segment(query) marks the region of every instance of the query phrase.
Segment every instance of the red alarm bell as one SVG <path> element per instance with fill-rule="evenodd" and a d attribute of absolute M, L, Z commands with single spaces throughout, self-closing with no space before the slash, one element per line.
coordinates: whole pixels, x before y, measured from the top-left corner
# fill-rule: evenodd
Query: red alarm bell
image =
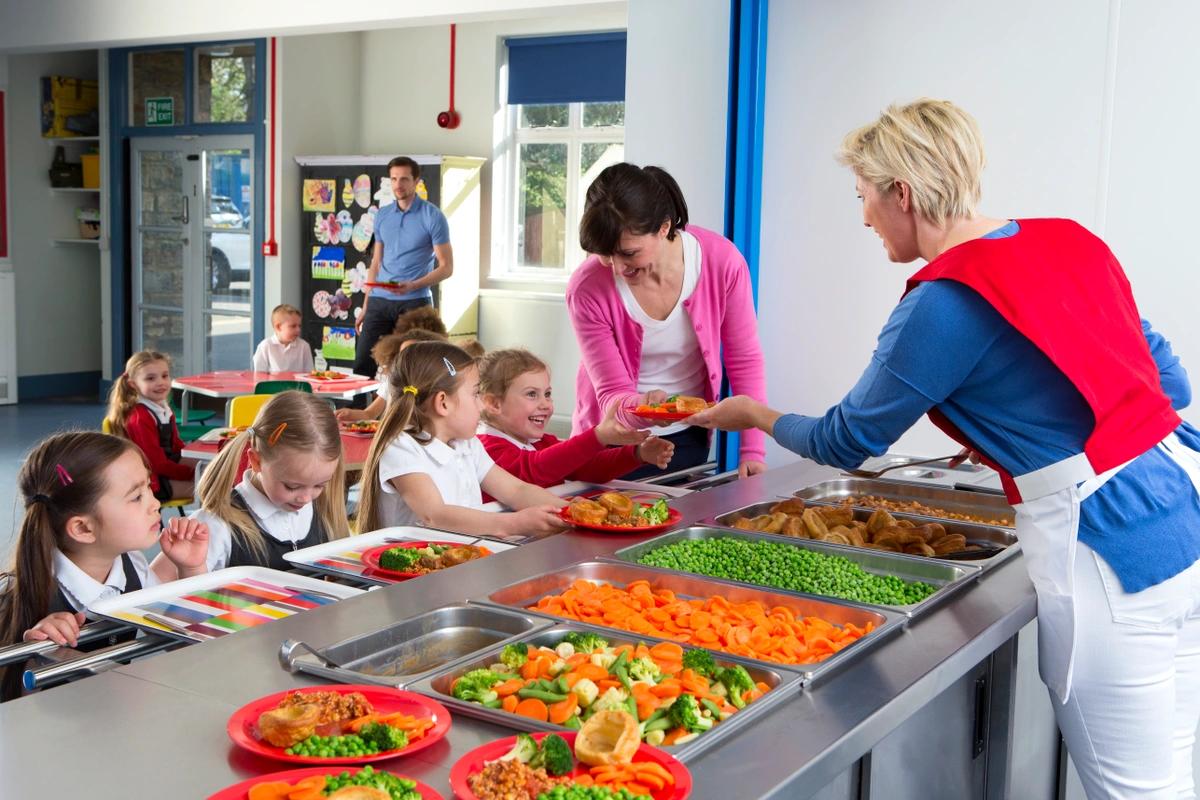
<path fill-rule="evenodd" d="M 437 114 L 437 125 L 444 129 L 456 129 L 460 122 L 460 117 L 454 106 L 455 72 L 456 30 L 456 24 L 450 24 L 450 33 L 449 108 Z"/>

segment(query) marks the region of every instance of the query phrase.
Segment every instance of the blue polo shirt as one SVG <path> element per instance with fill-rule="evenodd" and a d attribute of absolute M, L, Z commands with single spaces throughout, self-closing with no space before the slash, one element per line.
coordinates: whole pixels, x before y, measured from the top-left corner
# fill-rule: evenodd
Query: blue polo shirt
<path fill-rule="evenodd" d="M 410 281 L 422 278 L 434 269 L 436 262 L 433 251 L 434 246 L 450 242 L 447 220 L 439 208 L 417 196 L 407 211 L 402 211 L 396 202 L 381 207 L 376 217 L 374 233 L 377 241 L 383 244 L 383 254 L 378 277 L 379 282 Z M 372 290 L 372 295 L 386 300 L 408 300 L 433 297 L 430 288 L 426 287 L 413 292 L 401 294 L 385 289 L 377 288 Z"/>

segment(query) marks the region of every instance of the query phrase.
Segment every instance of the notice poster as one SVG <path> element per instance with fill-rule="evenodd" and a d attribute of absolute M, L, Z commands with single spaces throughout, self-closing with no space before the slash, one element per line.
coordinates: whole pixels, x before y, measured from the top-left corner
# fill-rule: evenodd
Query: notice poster
<path fill-rule="evenodd" d="M 303 182 L 302 195 L 303 211 L 332 212 L 336 210 L 335 201 L 336 181 L 323 179 L 305 179 Z"/>
<path fill-rule="evenodd" d="M 331 280 L 342 281 L 345 276 L 344 264 L 345 258 L 344 248 L 340 247 L 320 246 L 312 246 L 311 277 L 318 280 Z"/>
<path fill-rule="evenodd" d="M 321 353 L 327 359 L 346 361 L 353 361 L 355 357 L 355 331 L 353 327 L 339 327 L 323 326 Z"/>

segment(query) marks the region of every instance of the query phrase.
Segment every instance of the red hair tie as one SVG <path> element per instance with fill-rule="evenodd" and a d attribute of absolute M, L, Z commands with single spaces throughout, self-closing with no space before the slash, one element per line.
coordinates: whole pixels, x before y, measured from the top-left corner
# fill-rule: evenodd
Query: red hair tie
<path fill-rule="evenodd" d="M 55 467 L 58 479 L 61 485 L 65 487 L 70 485 L 73 483 L 73 479 L 65 468 L 59 462 Z"/>

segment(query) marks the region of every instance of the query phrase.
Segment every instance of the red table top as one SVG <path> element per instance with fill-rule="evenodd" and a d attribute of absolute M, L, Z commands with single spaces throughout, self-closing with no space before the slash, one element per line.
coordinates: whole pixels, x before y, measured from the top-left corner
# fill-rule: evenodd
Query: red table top
<path fill-rule="evenodd" d="M 242 371 L 218 371 L 173 379 L 172 386 L 176 388 L 212 397 L 222 398 L 253 394 L 255 385 L 261 381 L 276 380 L 300 380 L 305 373 L 286 372 L 278 373 L 268 373 L 246 370 Z M 349 397 L 375 390 L 379 383 L 376 379 L 359 376 L 327 382 L 311 381 L 315 394 Z"/>
<path fill-rule="evenodd" d="M 343 433 L 341 437 L 345 470 L 361 470 L 365 464 L 373 437 Z M 195 459 L 199 461 L 211 461 L 216 457 L 220 443 L 213 441 L 206 442 L 198 441 L 185 444 L 181 453 L 182 457 Z"/>

